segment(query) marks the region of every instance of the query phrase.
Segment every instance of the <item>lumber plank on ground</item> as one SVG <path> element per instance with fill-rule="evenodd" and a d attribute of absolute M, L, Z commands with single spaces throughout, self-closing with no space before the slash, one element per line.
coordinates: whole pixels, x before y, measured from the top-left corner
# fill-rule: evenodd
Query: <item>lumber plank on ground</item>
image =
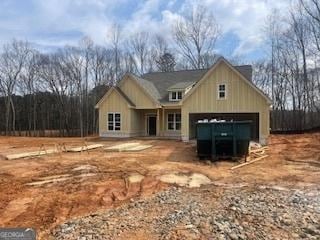
<path fill-rule="evenodd" d="M 141 144 L 136 142 L 134 143 L 127 143 L 119 144 L 109 147 L 105 148 L 106 151 L 125 151 L 123 150 L 128 149 L 142 145 Z"/>
<path fill-rule="evenodd" d="M 253 152 L 249 154 L 253 156 L 255 157 L 258 157 L 266 155 L 265 151 L 261 151 L 263 152 Z"/>
<path fill-rule="evenodd" d="M 47 150 L 43 150 L 39 151 L 29 152 L 15 154 L 7 155 L 6 158 L 8 160 L 13 160 L 21 158 L 33 157 L 43 155 L 55 153 L 59 152 L 55 149 L 49 149 Z"/>
<path fill-rule="evenodd" d="M 88 145 L 84 146 L 71 148 L 67 149 L 67 152 L 78 152 L 85 151 L 93 149 L 100 148 L 104 146 L 103 144 L 91 144 L 93 145 Z"/>
<path fill-rule="evenodd" d="M 236 166 L 234 166 L 230 169 L 232 170 L 245 166 L 246 166 L 253 163 L 261 160 L 269 156 L 267 155 L 263 155 L 265 156 L 262 156 L 248 162 L 243 163 Z"/>
<path fill-rule="evenodd" d="M 269 147 L 261 147 L 263 148 L 254 149 L 250 150 L 250 154 L 251 153 L 261 152 L 269 149 Z"/>
<path fill-rule="evenodd" d="M 137 145 L 139 146 L 134 146 L 130 148 L 126 148 L 121 151 L 128 152 L 135 152 L 144 150 L 152 147 L 152 145 Z"/>

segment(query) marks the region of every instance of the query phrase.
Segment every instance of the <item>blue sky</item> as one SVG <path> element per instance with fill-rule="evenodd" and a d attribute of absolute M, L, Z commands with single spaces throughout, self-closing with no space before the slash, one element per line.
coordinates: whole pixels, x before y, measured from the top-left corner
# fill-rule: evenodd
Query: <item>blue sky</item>
<path fill-rule="evenodd" d="M 78 44 L 79 40 L 84 36 L 89 36 L 98 44 L 108 45 L 108 33 L 115 22 L 123 26 L 123 38 L 136 31 L 145 31 L 153 33 L 160 33 L 169 38 L 173 23 L 189 7 L 194 4 L 195 0 L 0 0 L 0 45 L 14 38 L 32 42 L 39 49 L 48 51 L 67 44 L 72 45 Z M 222 30 L 222 35 L 216 46 L 217 52 L 227 57 L 241 56 L 246 61 L 251 61 L 262 57 L 266 53 L 263 49 L 264 42 L 262 31 L 266 16 L 275 8 L 288 9 L 291 0 L 198 0 L 214 14 Z"/>

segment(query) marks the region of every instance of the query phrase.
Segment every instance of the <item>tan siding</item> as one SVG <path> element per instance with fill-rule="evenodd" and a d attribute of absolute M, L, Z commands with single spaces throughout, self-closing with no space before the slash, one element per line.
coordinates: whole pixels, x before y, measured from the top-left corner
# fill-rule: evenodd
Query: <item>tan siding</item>
<path fill-rule="evenodd" d="M 144 117 L 141 111 L 133 109 L 131 109 L 130 112 L 131 116 L 130 120 L 130 131 L 131 135 L 140 136 L 138 135 L 143 135 L 145 134 L 144 127 Z"/>
<path fill-rule="evenodd" d="M 122 83 L 120 85 L 121 90 L 123 91 L 136 106 L 136 108 L 155 108 L 155 104 L 154 103 L 146 93 L 141 88 L 134 80 L 129 77 L 126 78 L 128 79 L 124 79 Z"/>
<path fill-rule="evenodd" d="M 187 138 L 189 134 L 189 113 L 198 113 L 213 112 L 217 113 L 252 112 L 258 112 L 260 116 L 260 136 L 265 137 L 269 136 L 269 106 L 265 98 L 263 97 L 256 91 L 234 71 L 224 62 L 221 62 L 214 70 L 183 103 L 182 110 L 182 135 Z M 227 90 L 227 99 L 223 100 L 217 100 L 217 84 L 225 82 Z"/>
<path fill-rule="evenodd" d="M 102 102 L 99 108 L 99 131 L 100 135 L 107 134 L 105 133 L 112 132 L 118 134 L 128 134 L 130 130 L 130 110 L 126 101 L 117 91 L 113 90 L 111 93 L 104 102 Z M 107 126 L 107 116 L 108 112 L 119 112 L 121 115 L 121 131 L 108 131 Z"/>

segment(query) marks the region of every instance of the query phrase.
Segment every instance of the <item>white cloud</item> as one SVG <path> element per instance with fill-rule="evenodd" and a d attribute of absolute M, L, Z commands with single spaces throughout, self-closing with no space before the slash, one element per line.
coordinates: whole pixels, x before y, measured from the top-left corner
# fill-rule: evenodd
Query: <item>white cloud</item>
<path fill-rule="evenodd" d="M 96 42 L 100 44 L 105 43 L 105 36 L 112 23 L 112 10 L 120 4 L 125 4 L 126 0 L 120 0 L 116 1 L 110 0 L 45 0 L 31 0 L 25 3 L 26 6 L 21 6 L 21 1 L 16 0 L 16 3 L 9 5 L 7 10 L 13 12 L 9 16 L 2 17 L 0 12 L 0 44 L 9 40 L 14 37 L 21 39 L 26 39 L 34 41 L 38 44 L 49 45 L 57 45 L 61 46 L 67 44 L 76 44 L 82 36 L 87 35 L 91 37 Z M 14 13 L 17 10 L 19 14 Z"/>
<path fill-rule="evenodd" d="M 123 25 L 123 37 L 128 37 L 132 32 L 143 31 L 154 33 L 158 33 L 170 39 L 172 26 L 183 12 L 188 10 L 190 6 L 201 1 L 190 0 L 89 0 L 30 0 L 24 5 L 31 5 L 25 10 L 18 0 L 7 1 L 5 6 L 0 3 L 0 7 L 4 8 L 8 11 L 0 13 L 0 44 L 14 37 L 21 39 L 27 39 L 36 43 L 50 46 L 54 45 L 77 44 L 82 35 L 89 35 L 97 44 L 106 44 L 107 40 L 106 36 L 111 27 L 114 22 L 119 23 Z M 238 37 L 240 42 L 233 54 L 238 55 L 245 54 L 258 48 L 262 45 L 263 41 L 262 28 L 265 22 L 266 16 L 271 12 L 273 8 L 287 9 L 290 4 L 291 0 L 203 0 L 200 2 L 213 12 L 222 29 L 223 33 L 232 33 Z M 132 9 L 128 9 L 119 15 L 116 10 L 125 8 L 128 4 L 132 4 Z M 131 2 L 136 1 L 136 6 Z M 15 1 L 16 5 L 11 3 Z"/>
<path fill-rule="evenodd" d="M 234 55 L 245 54 L 260 47 L 263 42 L 263 32 L 262 30 L 267 16 L 271 13 L 274 8 L 278 8 L 285 11 L 288 7 L 290 3 L 290 0 L 252 0 L 248 1 L 242 0 L 206 0 L 205 3 L 208 8 L 212 10 L 217 20 L 221 24 L 223 33 L 232 32 L 237 35 L 240 40 L 238 48 L 234 51 Z"/>
<path fill-rule="evenodd" d="M 290 4 L 290 0 L 249 0 L 202 0 L 201 2 L 196 0 L 187 0 L 181 3 L 179 9 L 171 9 L 173 5 L 180 1 L 174 0 L 170 1 L 150 0 L 141 5 L 128 21 L 124 31 L 130 33 L 138 31 L 147 31 L 152 33 L 157 32 L 170 39 L 172 37 L 170 33 L 174 23 L 185 11 L 189 11 L 194 4 L 199 4 L 199 2 L 212 11 L 221 27 L 223 33 L 232 33 L 238 37 L 240 42 L 238 46 L 233 53 L 233 55 L 244 55 L 261 47 L 264 41 L 263 36 L 263 27 L 267 17 L 272 11 L 275 8 L 286 10 Z M 161 12 L 161 19 L 155 18 L 154 15 L 156 11 Z M 159 6 L 165 2 L 167 3 L 166 9 L 159 10 Z"/>

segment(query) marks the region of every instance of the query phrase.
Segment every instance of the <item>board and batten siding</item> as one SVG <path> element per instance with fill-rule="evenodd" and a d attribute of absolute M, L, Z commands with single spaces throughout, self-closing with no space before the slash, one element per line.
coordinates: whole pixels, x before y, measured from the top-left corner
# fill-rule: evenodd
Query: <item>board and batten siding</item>
<path fill-rule="evenodd" d="M 259 113 L 259 128 L 260 142 L 264 143 L 269 134 L 269 104 L 266 99 L 244 80 L 240 77 L 241 76 L 224 62 L 222 60 L 216 67 L 197 87 L 185 100 L 182 105 L 181 114 L 182 112 L 182 136 L 183 140 L 189 140 L 189 114 L 193 113 Z M 226 99 L 220 100 L 217 95 L 218 84 L 226 84 Z"/>
<path fill-rule="evenodd" d="M 116 90 L 112 90 L 112 91 L 106 100 L 102 102 L 100 106 L 99 107 L 99 135 L 103 137 L 128 137 L 130 134 L 130 109 L 127 102 Z M 113 112 L 120 113 L 121 115 L 121 130 L 119 131 L 109 131 L 108 128 L 108 114 L 109 112 Z"/>
<path fill-rule="evenodd" d="M 119 86 L 120 88 L 127 97 L 135 104 L 137 109 L 151 109 L 156 107 L 155 104 L 150 98 L 136 82 L 131 77 L 127 76 L 127 78 L 123 80 Z"/>

